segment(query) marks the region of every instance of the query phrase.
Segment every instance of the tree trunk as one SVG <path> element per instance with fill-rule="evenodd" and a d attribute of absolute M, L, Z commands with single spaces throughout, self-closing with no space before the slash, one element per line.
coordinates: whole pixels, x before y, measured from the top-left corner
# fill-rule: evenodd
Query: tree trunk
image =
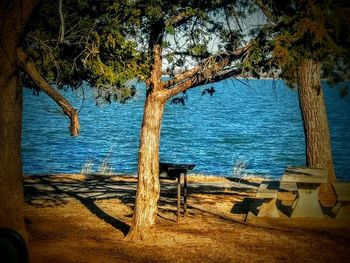
<path fill-rule="evenodd" d="M 149 77 L 146 82 L 146 98 L 141 132 L 138 165 L 138 181 L 133 220 L 130 230 L 125 240 L 134 241 L 145 240 L 154 233 L 158 209 L 157 205 L 160 191 L 159 174 L 159 153 L 160 139 L 161 123 L 164 107 L 167 100 L 165 93 L 164 86 L 161 81 L 162 58 L 161 60 L 162 50 L 161 46 L 163 38 L 164 24 L 161 20 L 153 24 L 151 28 L 150 35 L 149 49 L 152 56 L 152 68 Z"/>
<path fill-rule="evenodd" d="M 0 179 L 0 226 L 14 229 L 23 235 L 25 234 L 23 207 L 24 202 L 23 195 L 21 156 L 21 140 L 22 94 L 22 88 L 19 84 L 18 76 L 11 69 L 4 70 L 5 67 L 10 68 L 12 63 L 8 61 L 8 65 L 4 65 L 5 62 L 1 60 L 0 65 L 1 70 L 0 79 L 0 85 L 1 89 L 0 96 Z"/>
<path fill-rule="evenodd" d="M 330 206 L 334 204 L 335 200 L 335 195 L 331 183 L 336 181 L 333 164 L 329 127 L 323 93 L 321 85 L 320 72 L 321 64 L 311 60 L 304 60 L 301 64 L 298 74 L 298 87 L 299 103 L 301 111 L 305 136 L 306 150 L 306 162 L 308 166 L 319 168 L 324 168 L 328 170 L 328 180 L 327 184 L 321 186 L 320 197 L 321 202 L 323 205 Z"/>
<path fill-rule="evenodd" d="M 38 71 L 35 66 L 21 48 L 17 48 L 17 56 L 19 64 L 21 65 L 27 75 L 31 78 L 38 88 L 43 91 L 60 106 L 64 114 L 69 117 L 70 121 L 70 132 L 71 136 L 78 136 L 80 131 L 80 127 L 78 117 L 78 113 L 76 109 L 56 90 L 50 85 L 46 81 L 41 75 Z"/>
<path fill-rule="evenodd" d="M 22 112 L 22 88 L 16 68 L 16 47 L 19 43 L 25 26 L 32 12 L 38 1 L 31 1 L 9 0 L 0 2 L 0 69 L 0 227 L 10 228 L 19 232 L 22 236 L 26 237 L 26 231 L 24 223 L 24 210 L 23 183 L 21 161 L 21 134 Z"/>
<path fill-rule="evenodd" d="M 174 78 L 176 81 L 170 81 L 167 86 L 161 82 L 162 57 L 162 43 L 165 26 L 164 21 L 155 21 L 151 28 L 149 37 L 149 47 L 152 57 L 152 68 L 149 77 L 146 82 L 147 86 L 143 120 L 141 132 L 138 167 L 138 181 L 133 220 L 130 230 L 125 240 L 133 241 L 144 240 L 154 233 L 158 208 L 157 207 L 160 192 L 159 175 L 159 152 L 161 123 L 164 107 L 167 101 L 172 97 L 194 86 L 206 78 L 213 77 L 217 72 L 210 70 L 201 64 L 189 71 Z M 221 71 L 231 60 L 227 57 L 221 58 L 215 62 Z M 251 45 L 246 46 L 231 55 L 238 58 L 248 51 Z"/>
<path fill-rule="evenodd" d="M 126 239 L 132 241 L 145 240 L 154 233 L 157 213 L 158 210 L 157 205 L 160 191 L 159 176 L 159 153 L 160 137 L 161 123 L 165 102 L 160 95 L 155 92 L 147 95 L 141 131 L 141 136 L 139 153 L 138 174 L 138 181 L 134 212 L 133 223 Z"/>

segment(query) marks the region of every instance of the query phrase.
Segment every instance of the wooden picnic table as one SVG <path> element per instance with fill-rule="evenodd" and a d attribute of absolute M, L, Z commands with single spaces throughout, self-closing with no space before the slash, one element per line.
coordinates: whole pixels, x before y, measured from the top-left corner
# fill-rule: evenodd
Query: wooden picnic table
<path fill-rule="evenodd" d="M 187 215 L 187 205 L 188 187 L 187 174 L 188 170 L 192 170 L 195 166 L 194 164 L 183 164 L 165 163 L 161 163 L 163 162 L 159 163 L 160 169 L 160 178 L 177 179 L 177 222 L 179 222 L 180 218 L 181 196 L 181 175 L 184 175 L 183 197 L 184 203 L 183 201 L 184 209 L 184 217 L 188 216 Z"/>
<path fill-rule="evenodd" d="M 287 167 L 282 177 L 282 182 L 295 183 L 297 184 L 297 189 L 298 197 L 294 208 L 291 215 L 292 218 L 303 217 L 309 217 L 324 218 L 318 195 L 320 185 L 323 183 L 327 183 L 327 171 L 326 169 L 307 167 L 297 166 Z"/>

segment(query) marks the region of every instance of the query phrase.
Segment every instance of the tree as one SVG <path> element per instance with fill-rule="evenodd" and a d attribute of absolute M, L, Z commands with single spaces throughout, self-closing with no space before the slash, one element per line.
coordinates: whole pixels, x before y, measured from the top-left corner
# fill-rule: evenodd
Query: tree
<path fill-rule="evenodd" d="M 75 109 L 50 85 L 55 85 L 60 88 L 64 88 L 68 86 L 75 88 L 81 87 L 85 82 L 98 88 L 98 95 L 109 101 L 113 99 L 123 102 L 134 95 L 134 89 L 123 84 L 142 70 L 142 63 L 138 63 L 138 68 L 132 67 L 122 70 L 116 70 L 141 59 L 134 51 L 134 44 L 123 37 L 119 30 L 118 20 L 107 10 L 112 1 L 100 1 L 96 4 L 87 5 L 86 1 L 73 0 L 69 2 L 68 10 L 63 8 L 60 0 L 58 8 L 49 1 L 30 0 L 26 1 L 0 1 L 0 46 L 2 54 L 0 61 L 0 184 L 0 226 L 14 229 L 26 237 L 24 222 L 23 206 L 24 202 L 23 193 L 21 158 L 22 90 L 23 86 L 44 91 L 59 104 L 65 113 L 71 120 L 71 131 L 74 135 L 78 133 L 79 126 Z M 62 20 L 66 15 L 69 19 L 66 23 Z M 119 73 L 114 75 L 114 70 Z M 121 44 L 124 49 L 120 49 Z"/>
<path fill-rule="evenodd" d="M 128 238 L 133 240 L 145 238 L 154 226 L 157 212 L 157 201 L 159 197 L 159 140 L 162 115 L 165 104 L 169 99 L 191 88 L 209 81 L 213 81 L 235 75 L 240 70 L 231 63 L 241 58 L 248 52 L 250 45 L 239 48 L 242 36 L 239 31 L 231 29 L 238 20 L 235 8 L 230 1 L 167 1 L 102 1 L 92 4 L 76 0 L 65 6 L 60 5 L 58 14 L 56 7 L 44 2 L 40 11 L 28 27 L 27 37 L 22 43 L 24 52 L 18 48 L 19 61 L 25 71 L 23 82 L 30 87 L 54 85 L 60 88 L 70 87 L 79 88 L 85 83 L 98 90 L 98 95 L 108 101 L 115 100 L 124 101 L 132 96 L 134 92 L 127 83 L 135 77 L 141 80 L 146 79 L 147 90 L 144 116 L 141 132 L 138 173 L 139 177 L 134 219 Z M 166 56 L 170 63 L 177 55 L 176 64 L 180 67 L 187 67 L 184 62 L 187 56 L 199 61 L 192 69 L 183 71 L 166 82 L 161 80 L 163 50 L 170 51 L 170 45 L 166 38 L 174 35 L 174 43 L 181 34 L 190 44 L 183 49 L 175 42 L 176 52 L 169 52 Z M 218 47 L 211 57 L 207 47 L 213 34 L 217 34 L 225 47 Z M 224 21 L 218 21 L 218 16 L 225 17 Z M 174 66 L 170 71 L 175 71 Z"/>
<path fill-rule="evenodd" d="M 298 95 L 304 130 L 306 150 L 306 165 L 314 167 L 324 168 L 328 170 L 328 183 L 322 186 L 320 197 L 324 205 L 333 204 L 335 200 L 335 196 L 331 183 L 336 180 L 333 163 L 329 128 L 321 83 L 321 77 L 327 78 L 331 84 L 340 81 L 347 72 L 349 64 L 349 21 L 349 6 L 339 1 L 325 1 L 303 0 L 283 2 L 257 0 L 256 3 L 266 15 L 268 20 L 268 26 L 263 29 L 260 36 L 266 41 L 270 41 L 272 63 L 280 69 L 280 76 L 287 81 L 288 86 L 296 86 L 298 90 Z"/>
<path fill-rule="evenodd" d="M 157 214 L 157 205 L 160 190 L 159 177 L 159 149 L 161 124 L 164 107 L 167 101 L 191 88 L 201 85 L 205 83 L 234 76 L 241 72 L 238 62 L 248 53 L 251 47 L 250 43 L 240 48 L 243 35 L 237 28 L 237 19 L 236 7 L 240 5 L 231 1 L 131 1 L 129 4 L 135 18 L 128 19 L 138 26 L 133 34 L 140 37 L 139 44 L 148 43 L 143 49 L 148 51 L 144 55 L 150 64 L 150 70 L 146 79 L 146 98 L 141 133 L 138 166 L 138 178 L 137 191 L 132 225 L 126 239 L 135 241 L 146 239 L 154 233 Z M 176 74 L 176 68 L 169 69 L 173 78 L 166 81 L 162 81 L 162 69 L 163 57 L 167 57 L 171 64 L 187 68 L 184 57 L 200 60 L 196 65 L 187 70 L 183 70 Z M 215 54 L 211 55 L 208 49 L 210 37 L 214 38 L 215 33 L 225 47 L 216 46 Z M 182 48 L 175 37 L 179 36 L 185 40 L 182 41 L 189 44 Z M 168 39 L 172 36 L 174 37 L 172 47 Z M 219 16 L 226 19 L 220 21 Z M 244 8 L 240 10 L 245 15 Z M 180 55 L 176 60 L 176 55 Z"/>
<path fill-rule="evenodd" d="M 24 70 L 23 81 L 28 88 L 46 90 L 44 86 L 54 86 L 58 89 L 70 89 L 75 90 L 84 87 L 95 89 L 96 99 L 100 102 L 105 101 L 109 102 L 116 101 L 123 103 L 135 94 L 135 89 L 128 83 L 136 75 L 142 76 L 145 67 L 142 62 L 142 58 L 135 48 L 135 41 L 126 38 L 121 26 L 120 15 L 124 10 L 110 7 L 117 5 L 120 1 L 105 0 L 94 3 L 78 0 L 71 0 L 57 6 L 48 1 L 43 2 L 39 12 L 30 23 L 27 28 L 26 36 L 21 43 L 21 47 L 18 51 L 19 62 Z M 66 115 L 73 115 L 74 109 L 64 110 Z"/>
<path fill-rule="evenodd" d="M 21 1 L 22 0 L 0 1 L 0 49 L 2 54 L 0 58 L 0 189 L 0 226 L 15 229 L 22 235 L 26 237 L 26 232 L 24 223 L 23 204 L 24 206 L 23 192 L 21 162 L 21 145 L 22 101 L 22 87 L 16 65 L 16 48 L 22 39 L 26 24 L 37 5 L 39 1 L 35 0 Z"/>

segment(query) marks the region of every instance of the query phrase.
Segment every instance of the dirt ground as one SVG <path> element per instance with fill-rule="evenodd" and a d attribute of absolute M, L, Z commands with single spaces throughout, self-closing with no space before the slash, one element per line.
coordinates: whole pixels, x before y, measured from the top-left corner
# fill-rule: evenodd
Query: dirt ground
<path fill-rule="evenodd" d="M 189 179 L 188 216 L 176 223 L 176 182 L 169 180 L 162 181 L 156 235 L 152 240 L 136 243 L 125 242 L 124 238 L 131 222 L 136 188 L 136 178 L 123 176 L 75 175 L 49 175 L 47 176 L 26 176 L 24 180 L 26 203 L 25 207 L 26 221 L 29 234 L 29 244 L 31 263 L 76 262 L 230 262 L 350 262 L 350 222 L 336 220 L 328 216 L 324 219 L 291 219 L 283 213 L 281 218 L 275 219 L 251 218 L 245 221 L 247 213 L 256 203 L 253 198 L 260 182 L 226 179 L 209 179 L 194 177 Z M 285 204 L 295 197 L 285 196 Z M 288 215 L 288 205 L 285 210 Z"/>

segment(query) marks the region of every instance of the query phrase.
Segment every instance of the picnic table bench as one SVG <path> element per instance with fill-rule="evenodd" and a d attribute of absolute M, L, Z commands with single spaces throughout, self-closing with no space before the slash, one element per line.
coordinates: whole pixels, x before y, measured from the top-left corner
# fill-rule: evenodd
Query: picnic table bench
<path fill-rule="evenodd" d="M 187 203 L 188 187 L 187 174 L 188 170 L 192 170 L 195 166 L 194 164 L 182 164 L 166 163 L 160 162 L 159 165 L 159 176 L 160 178 L 176 180 L 177 178 L 177 222 L 179 222 L 180 218 L 181 195 L 181 175 L 183 175 L 184 179 L 183 194 L 184 216 L 185 218 L 187 215 Z"/>
<path fill-rule="evenodd" d="M 320 185 L 323 183 L 327 183 L 327 171 L 326 169 L 307 167 L 301 167 L 294 166 L 290 167 L 287 167 L 282 177 L 282 182 L 297 183 L 297 198 L 296 203 L 291 215 L 292 218 L 303 217 L 309 217 L 324 218 L 318 195 Z"/>
<path fill-rule="evenodd" d="M 270 181 L 265 183 L 260 184 L 255 197 L 259 199 L 263 199 L 263 202 L 258 212 L 257 217 L 280 217 L 280 213 L 277 206 L 277 199 L 279 199 L 281 193 L 286 193 L 284 192 L 292 193 L 297 191 L 297 187 L 295 183 L 275 181 Z"/>
<path fill-rule="evenodd" d="M 333 183 L 333 187 L 336 193 L 338 202 L 336 212 L 336 219 L 350 219 L 350 182 L 344 183 L 346 182 L 340 182 L 338 183 Z"/>
<path fill-rule="evenodd" d="M 262 198 L 263 202 L 261 206 L 257 215 L 259 217 L 280 217 L 279 212 L 276 206 L 277 194 L 278 190 L 275 187 L 270 184 L 266 183 L 261 183 L 256 194 L 256 198 Z"/>

